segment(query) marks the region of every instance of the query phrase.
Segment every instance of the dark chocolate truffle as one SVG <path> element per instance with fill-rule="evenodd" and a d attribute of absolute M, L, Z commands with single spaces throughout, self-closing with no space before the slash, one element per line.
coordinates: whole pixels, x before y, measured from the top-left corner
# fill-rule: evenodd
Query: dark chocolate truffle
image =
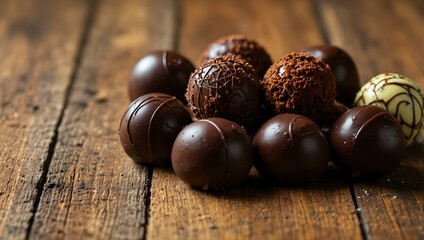
<path fill-rule="evenodd" d="M 190 124 L 192 121 L 189 113 L 181 102 L 174 97 L 166 94 L 159 93 L 145 94 L 133 101 L 125 113 L 121 121 L 119 131 L 121 143 L 125 151 L 136 163 L 152 165 L 158 165 L 170 163 L 172 146 L 174 141 L 178 134 L 184 126 Z"/>
<path fill-rule="evenodd" d="M 334 75 L 331 71 L 330 67 L 321 60 L 307 53 L 297 53 L 293 52 L 286 55 L 270 67 L 261 83 L 269 109 L 275 114 L 288 113 L 300 114 L 312 119 L 320 125 L 334 122 L 335 119 L 344 112 L 346 108 L 335 102 L 335 89 L 336 85 Z"/>
<path fill-rule="evenodd" d="M 197 118 L 201 119 L 213 117 L 221 117 L 235 122 L 245 127 L 248 127 L 257 121 L 261 108 L 259 79 L 251 66 L 244 60 L 234 55 L 223 55 L 205 62 L 199 67 L 195 71 L 190 77 L 186 95 L 189 106 Z"/>
<path fill-rule="evenodd" d="M 230 54 L 237 55 L 244 59 L 251 64 L 260 78 L 262 78 L 265 73 L 272 63 L 272 61 L 269 55 L 261 45 L 254 40 L 242 35 L 231 35 L 222 37 L 211 43 L 203 53 L 201 60 L 202 62 L 211 59 L 215 58 L 221 55 Z"/>
<path fill-rule="evenodd" d="M 246 130 L 235 123 L 225 119 L 219 118 L 210 118 L 197 121 L 185 127 L 176 138 L 172 151 L 172 166 L 177 176 L 192 187 L 207 190 L 218 190 L 239 185 L 242 181 L 246 179 L 253 164 L 253 156 L 251 142 Z"/>
<path fill-rule="evenodd" d="M 281 182 L 300 182 L 312 180 L 319 177 L 326 170 L 330 155 L 330 150 L 329 143 L 318 125 L 308 118 L 295 114 L 280 114 L 265 122 L 255 135 L 253 139 L 254 156 L 254 162 L 257 169 L 264 178 L 274 181 Z"/>
<path fill-rule="evenodd" d="M 305 51 L 322 60 L 329 65 L 331 69 L 334 74 L 336 81 L 336 100 L 350 107 L 352 107 L 355 96 L 360 87 L 359 76 L 354 62 L 350 56 L 343 50 L 335 46 L 329 45 L 321 45 L 317 46 L 314 46 L 307 49 Z"/>
<path fill-rule="evenodd" d="M 185 94 L 189 77 L 195 68 L 189 60 L 177 53 L 165 50 L 163 51 L 156 51 L 149 54 L 142 58 L 136 65 L 133 70 L 133 72 L 128 85 L 129 95 L 131 100 L 134 100 L 140 96 L 149 93 L 160 92 L 175 96 L 184 103 L 186 103 Z"/>
<path fill-rule="evenodd" d="M 370 105 L 366 106 L 356 107 L 341 115 L 339 119 L 335 122 L 330 131 L 330 139 L 331 145 L 336 156 L 333 160 L 335 164 L 351 171 L 353 176 L 360 174 L 382 176 L 391 173 L 399 166 L 404 154 L 405 145 L 405 141 L 401 127 L 395 118 L 387 111 L 379 107 Z"/>

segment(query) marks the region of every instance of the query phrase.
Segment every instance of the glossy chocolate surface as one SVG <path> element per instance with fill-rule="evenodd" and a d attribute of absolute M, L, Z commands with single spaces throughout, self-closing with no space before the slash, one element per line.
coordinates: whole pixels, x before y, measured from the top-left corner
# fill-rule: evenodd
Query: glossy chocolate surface
<path fill-rule="evenodd" d="M 352 107 L 355 96 L 360 87 L 359 76 L 354 62 L 350 56 L 343 50 L 335 46 L 329 45 L 321 45 L 307 48 L 305 51 L 322 60 L 329 65 L 331 69 L 334 74 L 336 81 L 336 100 L 350 107 Z"/>
<path fill-rule="evenodd" d="M 330 131 L 330 139 L 331 145 L 336 156 L 333 160 L 335 164 L 351 171 L 354 176 L 360 174 L 382 176 L 390 173 L 399 166 L 404 154 L 405 146 L 405 140 L 400 126 L 394 117 L 388 112 L 382 108 L 370 105 L 353 108 L 344 114 L 335 122 Z"/>
<path fill-rule="evenodd" d="M 125 151 L 136 163 L 152 165 L 158 165 L 170 163 L 172 146 L 174 141 L 178 134 L 184 126 L 190 124 L 192 121 L 189 113 L 181 102 L 174 97 L 163 93 L 153 93 L 144 95 L 133 101 L 125 113 L 121 121 L 119 130 L 121 143 Z"/>
<path fill-rule="evenodd" d="M 255 166 L 262 176 L 270 180 L 280 182 L 299 182 L 312 180 L 319 177 L 323 173 L 327 167 L 330 155 L 330 148 L 327 140 L 320 128 L 311 120 L 303 116 L 295 114 L 280 114 L 265 122 L 255 135 L 253 139 L 254 156 Z"/>
<path fill-rule="evenodd" d="M 197 121 L 185 127 L 180 133 L 176 139 L 172 151 L 172 166 L 177 176 L 192 187 L 207 190 L 217 190 L 237 186 L 247 178 L 253 163 L 253 156 L 251 142 L 246 130 L 235 123 L 225 119 L 219 118 L 210 118 Z"/>
<path fill-rule="evenodd" d="M 186 103 L 185 94 L 189 77 L 195 68 L 189 60 L 177 53 L 171 51 L 167 51 L 156 51 L 149 54 L 142 58 L 135 66 L 131 77 L 128 86 L 129 95 L 131 100 L 134 100 L 140 96 L 149 93 L 160 92 L 175 96 L 184 103 Z"/>
<path fill-rule="evenodd" d="M 233 55 L 223 55 L 205 62 L 199 67 L 195 71 L 191 76 L 189 82 L 186 96 L 190 107 L 197 118 L 202 119 L 213 117 L 218 117 L 225 118 L 247 128 L 256 122 L 261 111 L 261 94 L 258 77 L 250 65 L 244 60 Z"/>
<path fill-rule="evenodd" d="M 218 39 L 209 45 L 202 55 L 201 60 L 202 62 L 211 59 L 215 58 L 222 55 L 228 54 L 232 54 L 237 55 L 242 58 L 246 60 L 255 70 L 258 76 L 262 78 L 265 73 L 272 63 L 272 61 L 269 55 L 263 47 L 254 40 L 242 35 L 230 35 Z"/>

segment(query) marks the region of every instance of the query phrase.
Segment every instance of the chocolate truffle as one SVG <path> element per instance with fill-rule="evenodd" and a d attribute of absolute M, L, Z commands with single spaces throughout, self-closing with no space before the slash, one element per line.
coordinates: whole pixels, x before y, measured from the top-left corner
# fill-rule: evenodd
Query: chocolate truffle
<path fill-rule="evenodd" d="M 336 103 L 335 98 L 335 89 L 336 85 L 334 75 L 331 71 L 330 67 L 321 60 L 307 53 L 298 53 L 294 52 L 286 55 L 270 67 L 261 83 L 265 95 L 265 99 L 269 109 L 274 112 L 275 115 L 283 113 L 291 113 L 303 115 L 311 119 L 321 125 L 330 124 L 347 109 L 341 105 Z"/>
<path fill-rule="evenodd" d="M 329 65 L 331 69 L 334 74 L 336 82 L 336 99 L 337 101 L 346 105 L 352 107 L 353 103 L 356 93 L 360 88 L 360 84 L 357 69 L 354 62 L 350 56 L 343 50 L 335 46 L 329 45 L 321 45 L 310 47 L 304 51 L 307 52 L 318 58 L 322 59 L 325 63 Z"/>
<path fill-rule="evenodd" d="M 176 137 L 183 127 L 191 123 L 191 118 L 183 103 L 182 103 L 174 97 L 163 93 L 150 93 L 142 96 L 133 101 L 123 116 L 120 125 L 119 131 L 121 143 L 127 155 L 137 163 L 141 164 L 158 165 L 170 163 L 172 146 Z"/>
<path fill-rule="evenodd" d="M 272 118 L 265 122 L 255 135 L 253 139 L 254 161 L 256 168 L 263 177 L 270 180 L 280 182 L 300 182 L 312 180 L 319 177 L 324 172 L 327 167 L 330 155 L 330 148 L 327 140 L 320 128 L 310 119 L 300 115 L 294 114 L 281 114 Z"/>
<path fill-rule="evenodd" d="M 205 62 L 199 67 L 195 71 L 190 77 L 186 95 L 189 106 L 197 118 L 201 119 L 213 117 L 220 117 L 225 118 L 245 127 L 249 127 L 257 121 L 261 108 L 259 79 L 251 66 L 244 60 L 234 55 L 223 55 Z"/>
<path fill-rule="evenodd" d="M 261 79 L 265 73 L 272 63 L 270 56 L 260 44 L 254 40 L 242 35 L 230 35 L 219 38 L 208 46 L 203 53 L 201 58 L 201 62 L 218 57 L 218 56 L 228 54 L 233 54 L 238 56 L 244 59 L 252 65 L 256 72 Z"/>
<path fill-rule="evenodd" d="M 418 84 L 415 83 L 407 77 L 394 73 L 383 73 L 374 77 L 362 87 L 355 97 L 355 106 L 374 105 L 387 109 L 397 119 L 401 126 L 408 146 L 412 146 L 417 141 L 420 136 L 424 118 L 423 110 L 423 94 Z"/>
<path fill-rule="evenodd" d="M 396 119 L 386 110 L 376 106 L 371 105 L 365 106 L 355 107 L 345 113 L 335 122 L 330 131 L 330 139 L 331 145 L 336 156 L 334 163 L 351 171 L 352 175 L 356 176 L 360 174 L 365 175 L 383 176 L 390 173 L 399 166 L 404 154 L 405 146 L 405 140 L 400 126 Z"/>
<path fill-rule="evenodd" d="M 149 54 L 144 57 L 135 65 L 128 85 L 129 95 L 131 100 L 134 100 L 140 96 L 149 93 L 160 92 L 175 96 L 184 103 L 187 103 L 184 95 L 186 90 L 189 77 L 195 68 L 189 60 L 177 53 L 170 51 L 162 50 L 164 51 L 156 51 Z"/>
<path fill-rule="evenodd" d="M 246 179 L 253 164 L 253 156 L 251 142 L 246 130 L 235 123 L 225 119 L 219 118 L 210 118 L 197 121 L 185 127 L 178 135 L 173 146 L 172 153 L 172 166 L 177 176 L 192 187 L 207 190 L 218 190 L 236 186 Z"/>

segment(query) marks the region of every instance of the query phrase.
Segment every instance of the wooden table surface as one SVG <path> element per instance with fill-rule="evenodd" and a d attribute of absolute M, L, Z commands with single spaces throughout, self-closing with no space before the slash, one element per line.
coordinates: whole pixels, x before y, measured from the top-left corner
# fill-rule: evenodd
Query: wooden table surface
<path fill-rule="evenodd" d="M 408 151 L 400 168 L 388 176 L 375 179 L 348 179 L 336 170 L 329 170 L 317 181 L 297 186 L 271 186 L 254 174 L 239 188 L 221 192 L 210 193 L 194 190 L 178 180 L 170 168 L 154 169 L 134 164 L 123 151 L 118 136 L 119 120 L 130 102 L 127 93 L 127 82 L 135 62 L 150 50 L 171 49 L 181 53 L 198 65 L 199 56 L 207 44 L 219 37 L 233 33 L 246 34 L 264 45 L 275 61 L 286 53 L 322 43 L 336 44 L 346 50 L 356 62 L 362 83 L 381 72 L 395 72 L 408 76 L 424 88 L 424 0 L 363 0 L 349 1 L 329 0 L 315 1 L 293 0 L 232 1 L 224 0 L 121 0 L 88 1 L 84 0 L 0 0 L 0 239 L 375 239 L 424 239 L 424 139 Z"/>

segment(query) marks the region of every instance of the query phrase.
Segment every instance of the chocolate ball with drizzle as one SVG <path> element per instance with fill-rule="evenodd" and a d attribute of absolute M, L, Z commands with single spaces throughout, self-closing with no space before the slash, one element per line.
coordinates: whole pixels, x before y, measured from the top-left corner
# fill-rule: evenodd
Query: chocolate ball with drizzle
<path fill-rule="evenodd" d="M 179 134 L 176 139 L 172 149 L 172 166 L 177 176 L 192 187 L 207 190 L 218 190 L 237 186 L 248 177 L 249 172 L 253 164 L 253 152 L 250 140 L 246 130 L 234 122 L 221 118 L 210 118 L 197 121 L 185 127 Z"/>
<path fill-rule="evenodd" d="M 345 113 L 339 117 L 330 130 L 330 141 L 334 155 L 333 162 L 337 165 L 351 172 L 352 176 L 362 175 L 381 176 L 387 175 L 396 169 L 401 163 L 405 149 L 405 141 L 401 127 L 393 115 L 384 109 L 373 105 L 355 107 Z"/>
<path fill-rule="evenodd" d="M 261 92 L 258 77 L 250 64 L 243 59 L 231 54 L 225 55 L 206 61 L 199 67 L 195 71 L 190 77 L 186 95 L 189 106 L 197 118 L 202 119 L 214 117 L 221 117 L 235 122 L 240 125 L 248 128 L 257 122 L 261 111 Z"/>
<path fill-rule="evenodd" d="M 324 172 L 327 167 L 330 155 L 330 146 L 324 134 L 315 122 L 301 115 L 293 114 L 280 114 L 270 119 L 263 124 L 253 138 L 254 162 L 257 169 L 265 179 L 280 183 L 301 182 L 313 180 L 317 178 Z"/>
<path fill-rule="evenodd" d="M 151 165 L 162 165 L 170 162 L 171 158 L 171 152 L 174 141 L 181 129 L 192 122 L 190 115 L 183 103 L 176 99 L 176 97 L 161 93 L 154 93 L 141 96 L 132 102 L 121 120 L 119 131 L 121 143 L 127 155 L 137 163 Z"/>
<path fill-rule="evenodd" d="M 372 105 L 381 107 L 387 110 L 397 119 L 401 126 L 408 146 L 411 146 L 419 139 L 422 128 L 424 119 L 424 99 L 420 86 L 408 78 L 404 76 L 394 73 L 383 73 L 374 77 L 362 87 L 355 97 L 355 106 Z"/>

